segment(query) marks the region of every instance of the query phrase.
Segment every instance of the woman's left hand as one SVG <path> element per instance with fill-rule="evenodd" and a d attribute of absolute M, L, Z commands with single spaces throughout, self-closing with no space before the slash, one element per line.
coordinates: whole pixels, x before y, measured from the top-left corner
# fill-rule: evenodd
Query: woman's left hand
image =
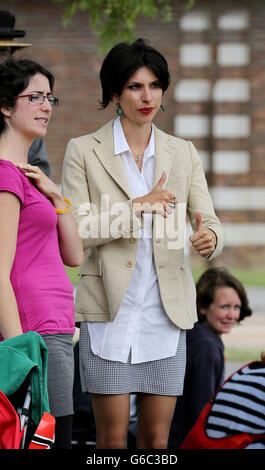
<path fill-rule="evenodd" d="M 202 256 L 207 256 L 211 254 L 215 249 L 217 243 L 217 239 L 216 235 L 212 230 L 207 228 L 202 225 L 202 218 L 201 213 L 196 213 L 196 229 L 189 239 L 192 244 L 193 248 Z"/>
<path fill-rule="evenodd" d="M 40 191 L 44 195 L 48 198 L 52 199 L 55 197 L 60 195 L 60 192 L 56 184 L 48 177 L 41 171 L 39 167 L 31 165 L 27 163 L 17 163 L 16 166 L 30 179 L 34 180 L 35 184 Z"/>

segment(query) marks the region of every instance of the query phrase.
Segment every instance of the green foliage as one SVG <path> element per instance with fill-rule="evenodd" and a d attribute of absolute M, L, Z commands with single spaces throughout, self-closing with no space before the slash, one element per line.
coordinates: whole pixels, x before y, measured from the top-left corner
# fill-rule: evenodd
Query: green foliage
<path fill-rule="evenodd" d="M 246 363 L 253 361 L 257 361 L 261 359 L 261 351 L 259 350 L 254 350 L 256 349 L 251 350 L 226 348 L 225 351 L 225 357 L 228 362 L 232 361 Z"/>
<path fill-rule="evenodd" d="M 229 272 L 239 279 L 245 287 L 265 287 L 265 270 L 257 270 L 235 269 L 229 269 Z M 66 266 L 66 270 L 71 281 L 75 285 L 77 284 L 79 279 L 78 275 L 81 267 L 71 268 Z M 192 273 L 196 283 L 200 276 L 204 271 L 206 269 L 203 268 L 199 269 L 192 269 Z"/>
<path fill-rule="evenodd" d="M 244 286 L 253 287 L 260 287 L 265 288 L 265 269 L 244 269 L 228 268 L 229 272 L 237 278 Z M 197 281 L 206 268 L 195 268 L 192 270 L 195 283 Z"/>
<path fill-rule="evenodd" d="M 66 271 L 70 280 L 74 287 L 75 286 L 78 284 L 79 279 L 79 275 L 80 267 L 71 267 L 65 266 Z"/>
<path fill-rule="evenodd" d="M 87 12 L 89 17 L 92 28 L 100 43 L 99 52 L 104 55 L 114 44 L 123 41 L 133 41 L 136 37 L 134 31 L 137 17 L 144 17 L 154 19 L 158 17 L 163 21 L 170 21 L 172 18 L 172 7 L 178 0 L 53 0 L 55 2 L 64 4 L 63 24 L 66 28 L 70 24 L 75 13 L 79 11 Z M 187 10 L 194 6 L 195 0 L 179 0 L 184 3 Z"/>

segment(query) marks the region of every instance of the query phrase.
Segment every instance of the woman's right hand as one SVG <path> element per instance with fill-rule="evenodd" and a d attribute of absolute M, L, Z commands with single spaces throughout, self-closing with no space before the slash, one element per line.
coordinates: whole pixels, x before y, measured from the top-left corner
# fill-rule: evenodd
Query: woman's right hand
<path fill-rule="evenodd" d="M 34 182 L 43 195 L 50 199 L 54 204 L 54 199 L 57 200 L 59 199 L 63 204 L 62 208 L 66 208 L 63 198 L 59 190 L 57 185 L 45 174 L 41 170 L 41 169 L 37 166 L 22 162 L 15 164 L 28 178 Z"/>
<path fill-rule="evenodd" d="M 174 201 L 175 205 L 177 202 L 175 196 L 170 192 L 162 188 L 166 179 L 166 172 L 164 171 L 160 179 L 156 185 L 151 192 L 145 195 L 138 198 L 133 199 L 133 208 L 136 214 L 149 213 L 161 214 L 166 219 L 173 210 L 169 205 L 170 202 Z"/>

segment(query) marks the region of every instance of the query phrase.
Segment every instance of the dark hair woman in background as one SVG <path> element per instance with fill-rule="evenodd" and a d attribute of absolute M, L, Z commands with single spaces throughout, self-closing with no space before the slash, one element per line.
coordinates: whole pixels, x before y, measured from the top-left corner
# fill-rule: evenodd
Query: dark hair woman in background
<path fill-rule="evenodd" d="M 187 364 L 183 395 L 177 402 L 170 432 L 169 447 L 174 448 L 179 447 L 197 419 L 201 411 L 217 390 L 224 380 L 224 346 L 221 338 L 222 334 L 228 334 L 234 326 L 252 313 L 248 303 L 247 295 L 242 284 L 224 268 L 210 268 L 202 274 L 196 285 L 197 295 L 197 309 L 199 322 L 187 333 Z"/>

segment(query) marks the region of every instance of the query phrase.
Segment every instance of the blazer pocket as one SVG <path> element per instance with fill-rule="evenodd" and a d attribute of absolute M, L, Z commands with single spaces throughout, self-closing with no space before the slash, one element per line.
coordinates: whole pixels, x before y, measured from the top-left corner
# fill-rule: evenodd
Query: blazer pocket
<path fill-rule="evenodd" d="M 75 310 L 82 314 L 96 314 L 109 313 L 109 307 L 107 298 L 103 284 L 102 277 L 96 274 L 86 274 L 81 275 L 78 285 L 75 301 Z"/>
<path fill-rule="evenodd" d="M 84 263 L 80 271 L 80 278 L 76 295 L 75 305 L 75 309 L 80 313 L 109 313 L 109 308 L 107 299 L 103 283 L 103 266 L 102 259 L 103 258 L 99 257 L 96 262 Z"/>
<path fill-rule="evenodd" d="M 80 276 L 85 275 L 93 275 L 102 277 L 103 273 L 103 266 L 102 259 L 100 256 L 95 262 L 93 261 L 85 262 L 82 266 L 79 273 Z"/>
<path fill-rule="evenodd" d="M 196 290 L 193 278 L 191 272 L 186 267 L 182 266 L 180 266 L 180 274 L 183 290 L 185 301 L 186 308 L 186 312 L 190 319 L 191 319 L 196 322 L 197 318 L 196 297 Z"/>

